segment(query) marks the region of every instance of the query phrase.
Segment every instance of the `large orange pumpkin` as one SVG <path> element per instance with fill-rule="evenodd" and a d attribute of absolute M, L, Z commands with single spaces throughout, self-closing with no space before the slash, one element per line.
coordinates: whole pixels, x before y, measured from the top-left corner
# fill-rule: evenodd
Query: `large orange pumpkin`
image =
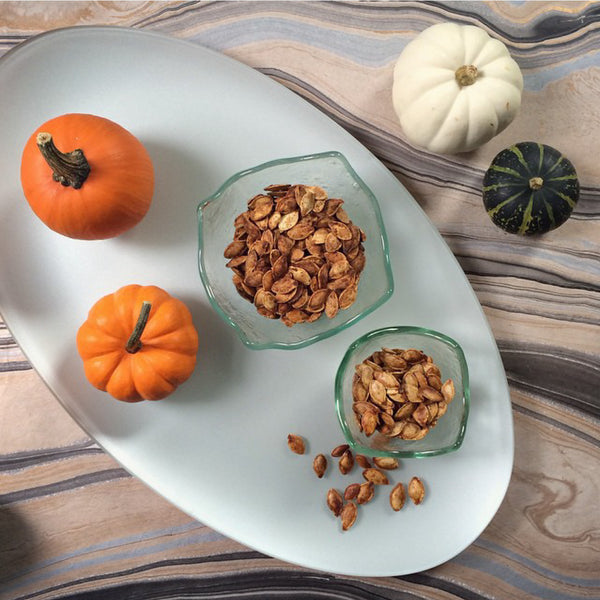
<path fill-rule="evenodd" d="M 83 361 L 86 377 L 94 387 L 107 392 L 116 399 L 128 402 L 163 399 L 170 394 L 191 375 L 195 367 L 198 347 L 198 337 L 190 312 L 185 304 L 157 286 L 143 286 L 132 284 L 123 287 L 97 301 L 89 312 L 87 319 L 79 328 L 76 340 L 78 351 Z"/>
<path fill-rule="evenodd" d="M 151 159 L 143 144 L 131 133 L 113 121 L 99 116 L 87 114 L 65 114 L 45 122 L 31 135 L 24 148 L 21 164 L 21 181 L 24 194 L 35 214 L 52 230 L 69 237 L 88 240 L 112 238 L 128 230 L 138 223 L 148 211 L 154 191 L 154 172 Z"/>

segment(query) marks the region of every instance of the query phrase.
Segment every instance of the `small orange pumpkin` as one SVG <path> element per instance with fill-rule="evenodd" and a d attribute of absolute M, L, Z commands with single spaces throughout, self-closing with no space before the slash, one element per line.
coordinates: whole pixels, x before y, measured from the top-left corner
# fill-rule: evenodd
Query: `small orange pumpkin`
<path fill-rule="evenodd" d="M 154 170 L 149 154 L 137 138 L 117 123 L 99 116 L 87 114 L 65 114 L 45 122 L 31 135 L 24 148 L 21 163 L 21 181 L 24 194 L 35 214 L 49 227 L 59 233 L 72 238 L 90 240 L 115 237 L 136 225 L 148 211 L 154 191 Z"/>
<path fill-rule="evenodd" d="M 97 301 L 89 312 L 87 319 L 79 328 L 76 339 L 78 352 L 83 360 L 85 375 L 93 386 L 108 393 L 118 400 L 129 402 L 163 399 L 170 394 L 191 375 L 195 367 L 198 347 L 198 336 L 189 310 L 185 304 L 157 286 L 144 286 L 132 284 L 123 287 Z"/>

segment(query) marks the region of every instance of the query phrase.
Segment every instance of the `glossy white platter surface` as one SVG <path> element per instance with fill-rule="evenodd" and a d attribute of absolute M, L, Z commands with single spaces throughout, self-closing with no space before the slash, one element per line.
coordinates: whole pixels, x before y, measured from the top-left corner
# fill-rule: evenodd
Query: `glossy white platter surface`
<path fill-rule="evenodd" d="M 414 573 L 440 564 L 462 551 L 480 535 L 497 511 L 509 483 L 513 459 L 513 428 L 507 384 L 497 347 L 479 303 L 458 263 L 415 201 L 380 162 L 343 129 L 291 91 L 242 64 L 191 43 L 141 31 L 97 27 L 60 30 L 44 34 L 16 48 L 0 59 L 0 128 L 5 142 L 0 147 L 0 312 L 32 364 L 69 413 L 124 467 L 194 518 L 228 536 L 269 555 L 311 568 L 348 575 L 381 576 Z M 196 206 L 233 173 L 271 159 L 334 150 L 342 152 L 378 198 L 389 236 L 395 291 L 391 299 L 373 314 L 338 335 L 301 350 L 249 351 L 211 309 L 197 273 Z M 378 489 L 375 500 L 360 509 L 355 527 L 344 533 L 325 504 L 326 491 L 361 479 L 359 468 L 344 478 L 331 460 L 327 476 L 319 481 L 311 470 L 312 457 L 343 442 L 334 411 L 333 384 L 336 370 L 348 344 L 367 331 L 389 325 L 417 325 L 441 331 L 458 341 L 465 352 L 471 376 L 471 413 L 462 449 L 442 457 L 406 460 L 390 479 L 407 482 L 414 475 L 421 477 L 429 491 L 425 503 L 394 513 L 387 502 L 388 489 Z M 19 177 L 21 151 L 30 133 L 47 119 L 70 111 L 105 115 L 130 130 L 146 145 L 156 168 L 156 192 L 149 213 L 137 227 L 116 239 L 94 242 L 74 241 L 52 232 L 35 217 L 23 197 Z M 200 338 L 198 365 L 191 379 L 166 401 L 131 405 L 118 402 L 88 385 L 74 344 L 76 332 L 95 300 L 129 283 L 157 284 L 189 304 Z M 302 457 L 289 452 L 285 439 L 292 431 L 308 439 L 308 453 Z"/>

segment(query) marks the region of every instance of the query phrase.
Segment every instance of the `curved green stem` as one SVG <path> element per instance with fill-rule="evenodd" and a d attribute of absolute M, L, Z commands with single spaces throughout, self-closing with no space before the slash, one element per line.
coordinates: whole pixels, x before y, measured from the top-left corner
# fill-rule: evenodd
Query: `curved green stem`
<path fill-rule="evenodd" d="M 55 145 L 51 134 L 46 132 L 39 132 L 36 138 L 36 142 L 41 153 L 53 172 L 53 179 L 65 187 L 69 186 L 78 189 L 82 187 L 90 172 L 90 166 L 82 150 L 76 149 L 68 153 L 61 152 Z"/>
<path fill-rule="evenodd" d="M 129 353 L 136 353 L 142 348 L 141 336 L 146 326 L 151 308 L 151 302 L 143 301 L 139 316 L 133 331 L 126 345 L 126 351 Z"/>

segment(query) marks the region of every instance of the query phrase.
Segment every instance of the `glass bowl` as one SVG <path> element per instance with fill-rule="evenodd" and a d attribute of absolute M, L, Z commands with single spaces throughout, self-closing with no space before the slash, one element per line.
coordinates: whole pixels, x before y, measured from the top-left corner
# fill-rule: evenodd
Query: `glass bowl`
<path fill-rule="evenodd" d="M 239 172 L 228 179 L 217 191 L 198 205 L 199 243 L 199 268 L 201 279 L 211 304 L 224 321 L 235 330 L 244 344 L 253 349 L 297 349 L 331 336 L 358 321 L 384 303 L 393 293 L 393 281 L 389 257 L 387 238 L 380 210 L 375 196 L 356 173 L 342 154 L 335 151 L 276 160 Z M 361 274 L 356 299 L 346 310 L 340 310 L 332 320 L 323 314 L 316 322 L 300 323 L 288 328 L 280 319 L 270 319 L 260 314 L 252 303 L 241 297 L 232 281 L 232 271 L 225 265 L 224 250 L 233 239 L 235 218 L 248 209 L 248 200 L 260 193 L 268 186 L 275 184 L 303 184 L 323 187 L 330 198 L 342 198 L 344 208 L 352 222 L 365 232 L 367 239 L 363 243 L 367 263 Z"/>
<path fill-rule="evenodd" d="M 380 329 L 365 334 L 350 345 L 343 358 L 337 372 L 335 382 L 335 400 L 337 416 L 346 440 L 356 452 L 370 456 L 390 456 L 398 458 L 414 458 L 434 456 L 457 450 L 462 444 L 466 429 L 470 403 L 469 377 L 467 364 L 463 351 L 457 342 L 442 333 L 418 327 L 399 326 Z M 355 366 L 382 348 L 418 349 L 430 356 L 441 372 L 441 381 L 454 380 L 455 396 L 448 406 L 446 412 L 421 440 L 406 440 L 396 437 L 389 437 L 376 430 L 372 435 L 368 436 L 360 430 L 358 421 L 354 413 L 352 389 Z"/>

